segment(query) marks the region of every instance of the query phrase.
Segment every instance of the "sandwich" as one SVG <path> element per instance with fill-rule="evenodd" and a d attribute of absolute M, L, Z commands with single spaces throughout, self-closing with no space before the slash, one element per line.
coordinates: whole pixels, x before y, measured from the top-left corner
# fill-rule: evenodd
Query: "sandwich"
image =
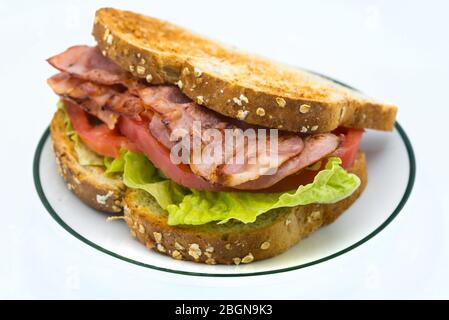
<path fill-rule="evenodd" d="M 269 258 L 284 252 L 317 229 L 334 221 L 361 195 L 367 183 L 366 155 L 358 149 L 365 129 L 389 131 L 394 128 L 397 106 L 380 102 L 316 74 L 275 62 L 231 48 L 170 23 L 131 12 L 104 7 L 96 12 L 92 33 L 97 46 L 75 45 L 47 60 L 59 72 L 47 80 L 49 85 L 59 97 L 58 107 L 50 126 L 52 143 L 60 173 L 72 191 L 89 206 L 112 215 L 111 219 L 123 219 L 129 227 L 130 233 L 149 249 L 175 259 L 210 264 L 239 264 Z"/>

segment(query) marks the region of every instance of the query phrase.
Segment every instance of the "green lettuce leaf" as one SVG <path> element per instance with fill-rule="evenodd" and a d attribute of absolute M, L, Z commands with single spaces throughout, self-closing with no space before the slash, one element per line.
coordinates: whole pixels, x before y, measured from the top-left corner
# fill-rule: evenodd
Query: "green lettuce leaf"
<path fill-rule="evenodd" d="M 301 186 L 296 190 L 282 193 L 271 193 L 227 192 L 211 192 L 192 190 L 191 194 L 186 195 L 180 203 L 174 203 L 166 206 L 169 213 L 168 224 L 173 225 L 183 224 L 198 225 L 214 221 L 224 223 L 231 219 L 235 219 L 247 223 L 254 222 L 259 215 L 276 208 L 303 205 L 314 203 L 333 203 L 351 195 L 360 186 L 360 179 L 355 175 L 347 172 L 340 166 L 341 160 L 335 157 L 329 159 L 324 170 L 319 172 L 312 183 Z"/>
<path fill-rule="evenodd" d="M 189 191 L 185 188 L 168 179 L 161 177 L 158 170 L 154 166 L 143 154 L 129 151 L 121 152 L 120 157 L 112 161 L 110 164 L 106 165 L 109 172 L 116 172 L 123 171 L 123 181 L 126 186 L 132 188 L 144 190 L 156 199 L 161 208 L 165 209 L 171 204 L 180 203 L 188 192 Z"/>
<path fill-rule="evenodd" d="M 63 117 L 65 125 L 65 133 L 69 136 L 76 134 L 74 130 L 71 122 L 69 117 L 68 116 L 64 103 L 60 100 L 57 104 L 57 109 L 63 111 Z"/>
<path fill-rule="evenodd" d="M 127 151 L 123 149 L 121 151 L 120 149 L 120 154 L 119 158 L 105 157 L 104 156 L 103 163 L 106 168 L 105 173 L 105 175 L 110 176 L 123 173 L 124 169 L 125 161 L 124 156 Z"/>

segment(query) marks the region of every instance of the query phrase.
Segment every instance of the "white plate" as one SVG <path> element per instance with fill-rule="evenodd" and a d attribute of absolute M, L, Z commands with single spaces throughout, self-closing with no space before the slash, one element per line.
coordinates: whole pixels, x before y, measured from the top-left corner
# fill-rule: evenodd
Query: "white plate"
<path fill-rule="evenodd" d="M 393 133 L 366 132 L 361 148 L 367 154 L 369 182 L 362 196 L 334 223 L 318 230 L 283 254 L 273 258 L 244 265 L 235 266 L 207 265 L 175 260 L 148 250 L 131 236 L 125 224 L 120 221 L 106 222 L 106 215 L 85 205 L 72 193 L 68 190 L 63 180 L 57 173 L 55 158 L 51 149 L 48 128 L 42 137 L 35 154 L 34 173 L 36 188 L 45 207 L 52 216 L 65 230 L 92 247 L 117 258 L 145 267 L 169 272 L 193 275 L 216 276 L 238 276 L 266 274 L 294 270 L 323 262 L 345 253 L 362 244 L 377 234 L 395 218 L 407 200 L 412 188 L 415 174 L 415 162 L 412 147 L 402 128 L 397 124 Z M 383 197 L 378 197 L 380 190 Z"/>

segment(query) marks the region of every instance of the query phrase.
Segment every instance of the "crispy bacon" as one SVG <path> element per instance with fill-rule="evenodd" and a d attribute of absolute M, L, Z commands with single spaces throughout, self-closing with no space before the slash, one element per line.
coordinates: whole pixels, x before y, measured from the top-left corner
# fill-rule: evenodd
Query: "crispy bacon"
<path fill-rule="evenodd" d="M 264 189 L 272 186 L 283 179 L 314 163 L 335 151 L 339 144 L 339 138 L 335 135 L 331 133 L 327 133 L 325 134 L 316 134 L 305 139 L 305 143 L 304 150 L 298 155 L 290 159 L 278 168 L 277 172 L 273 175 L 265 175 L 256 180 L 245 182 L 237 186 L 233 187 L 237 189 L 250 190 L 260 190 L 262 185 Z"/>
<path fill-rule="evenodd" d="M 210 181 L 228 186 L 236 186 L 250 180 L 256 180 L 261 176 L 278 167 L 301 152 L 304 144 L 301 138 L 296 134 L 282 133 L 278 139 L 278 150 L 270 152 L 270 138 L 267 133 L 266 146 L 266 153 L 256 153 L 257 148 L 249 149 L 247 143 L 240 145 L 235 143 L 227 150 L 231 152 L 225 152 L 226 144 L 224 129 L 232 129 L 236 137 L 243 134 L 239 127 L 226 121 L 226 119 L 207 109 L 203 108 L 192 102 L 176 102 L 175 98 L 179 91 L 176 87 L 165 87 L 153 87 L 149 90 L 145 89 L 141 96 L 154 111 L 158 113 L 157 118 L 152 120 L 150 127 L 151 132 L 161 143 L 170 148 L 173 144 L 173 140 L 178 140 L 187 134 L 191 143 L 196 129 L 201 131 L 200 135 L 210 128 L 219 130 L 223 139 L 219 142 L 223 151 L 220 160 L 216 162 L 198 162 L 191 158 L 190 167 L 194 173 L 205 178 Z M 212 145 L 218 142 L 211 139 L 208 141 L 201 141 L 201 150 L 214 150 Z M 244 155 L 243 164 L 237 161 L 239 151 Z M 257 127 L 254 133 L 257 138 L 253 142 L 258 144 Z M 237 150 L 236 147 L 242 147 L 246 150 Z M 196 127 L 195 122 L 201 126 Z M 167 138 L 171 136 L 171 141 Z M 276 159 L 277 161 L 269 161 Z"/>
<path fill-rule="evenodd" d="M 114 86 L 108 86 L 87 81 L 75 77 L 66 72 L 62 72 L 48 79 L 48 83 L 53 90 L 60 96 L 74 100 L 89 113 L 97 117 L 108 125 L 109 128 L 113 129 L 117 121 L 119 115 L 124 115 L 132 118 L 136 120 L 140 120 L 140 114 L 144 111 L 144 107 L 140 98 L 126 91 L 123 92 Z"/>
<path fill-rule="evenodd" d="M 65 51 L 46 60 L 51 64 L 51 65 L 60 71 L 68 73 L 80 79 L 107 85 L 122 84 L 126 84 L 126 81 L 129 77 L 126 72 L 110 60 L 105 58 L 97 47 L 81 46 L 74 46 L 69 48 Z"/>
<path fill-rule="evenodd" d="M 102 55 L 98 48 L 83 46 L 75 46 L 58 55 L 48 59 L 49 63 L 62 72 L 48 79 L 49 84 L 57 94 L 66 99 L 72 99 L 88 112 L 94 115 L 107 124 L 110 128 L 114 128 L 119 116 L 139 121 L 143 115 L 145 119 L 151 119 L 148 126 L 149 132 L 161 145 L 168 149 L 184 138 L 192 139 L 196 130 L 204 131 L 211 128 L 221 131 L 221 137 L 225 137 L 224 129 L 233 129 L 237 135 L 242 134 L 238 129 L 253 129 L 257 132 L 257 128 L 224 117 L 191 101 L 176 86 L 148 86 L 143 84 Z M 279 132 L 277 151 L 270 149 L 270 139 L 267 134 L 266 154 L 249 149 L 247 143 L 240 146 L 243 150 L 238 150 L 236 146 L 225 145 L 226 140 L 201 139 L 200 146 L 203 151 L 220 144 L 224 151 L 219 161 L 209 163 L 190 161 L 190 170 L 195 174 L 213 184 L 245 190 L 254 190 L 267 188 L 335 151 L 339 144 L 339 138 L 333 134 L 318 134 L 304 138 L 297 134 Z M 236 163 L 240 151 L 244 152 L 244 163 Z M 255 144 L 261 137 L 257 134 Z M 164 161 L 171 161 L 169 157 Z M 277 162 L 271 161 L 275 157 Z M 199 127 L 195 125 L 198 120 Z"/>
<path fill-rule="evenodd" d="M 55 93 L 68 100 L 72 100 L 78 104 L 91 114 L 103 121 L 110 129 L 114 128 L 118 118 L 118 115 L 104 108 L 108 100 L 114 95 L 114 91 L 110 90 L 106 87 L 89 82 L 84 81 L 78 78 L 73 77 L 67 73 L 60 73 L 48 79 L 48 83 Z"/>

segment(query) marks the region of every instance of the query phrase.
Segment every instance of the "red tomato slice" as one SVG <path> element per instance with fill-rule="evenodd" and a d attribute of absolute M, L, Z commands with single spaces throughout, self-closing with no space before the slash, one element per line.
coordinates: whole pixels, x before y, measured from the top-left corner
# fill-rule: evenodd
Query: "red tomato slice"
<path fill-rule="evenodd" d="M 333 132 L 336 134 L 341 134 L 343 140 L 338 149 L 334 153 L 334 155 L 342 159 L 342 167 L 348 168 L 352 165 L 355 160 L 364 131 L 363 129 L 339 128 Z"/>
<path fill-rule="evenodd" d="M 120 133 L 116 130 L 110 130 L 105 123 L 93 126 L 89 121 L 85 111 L 75 103 L 65 100 L 64 103 L 66 106 L 68 115 L 72 123 L 74 129 L 84 143 L 93 151 L 103 156 L 107 156 L 115 158 L 119 156 L 119 152 L 121 148 L 125 148 L 129 150 L 135 150 L 135 148 L 126 137 L 120 135 Z"/>
<path fill-rule="evenodd" d="M 137 148 L 147 156 L 149 160 L 169 178 L 175 182 L 183 186 L 200 190 L 215 191 L 221 191 L 228 190 L 228 188 L 221 187 L 210 183 L 193 173 L 188 165 L 182 164 L 177 165 L 172 162 L 170 158 L 170 150 L 158 142 L 150 132 L 147 120 L 139 122 L 125 117 L 121 117 L 118 123 L 119 128 L 122 134 L 123 134 L 135 144 Z"/>

